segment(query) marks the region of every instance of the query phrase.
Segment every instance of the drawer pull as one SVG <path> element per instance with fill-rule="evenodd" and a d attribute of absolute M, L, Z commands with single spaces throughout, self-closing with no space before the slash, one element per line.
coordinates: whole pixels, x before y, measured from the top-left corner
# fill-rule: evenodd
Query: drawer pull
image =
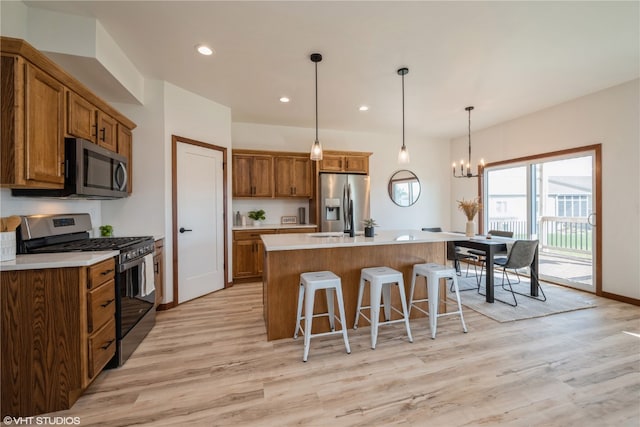
<path fill-rule="evenodd" d="M 106 270 L 100 273 L 100 274 L 104 276 L 114 272 L 116 270 L 112 269 L 108 269 L 110 270 Z"/>
<path fill-rule="evenodd" d="M 109 341 L 103 346 L 101 346 L 101 349 L 105 350 L 109 348 L 109 346 L 116 340 L 114 339 L 113 339 Z"/>
<path fill-rule="evenodd" d="M 105 308 L 106 307 L 115 301 L 115 299 L 111 299 L 105 302 L 106 303 L 101 304 L 101 307 Z"/>

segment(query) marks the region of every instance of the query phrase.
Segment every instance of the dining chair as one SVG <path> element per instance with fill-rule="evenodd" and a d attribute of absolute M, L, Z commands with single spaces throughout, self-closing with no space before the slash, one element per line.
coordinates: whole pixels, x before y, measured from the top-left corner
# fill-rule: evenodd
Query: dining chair
<path fill-rule="evenodd" d="M 478 288 L 479 288 L 483 273 L 484 269 L 486 266 L 486 254 L 483 250 L 469 249 L 467 252 L 477 257 L 478 260 L 481 264 L 480 274 L 477 279 Z M 487 234 L 493 236 L 500 237 L 513 238 L 513 231 L 495 230 L 490 230 Z M 508 255 L 508 251 L 506 252 L 498 252 L 496 255 L 502 258 L 506 258 Z M 517 272 L 515 273 L 519 281 L 515 283 L 520 283 L 520 278 Z"/>
<path fill-rule="evenodd" d="M 513 290 L 511 282 L 507 273 L 507 269 L 511 269 L 516 270 L 530 266 L 534 259 L 538 245 L 538 240 L 516 240 L 513 244 L 507 258 L 503 258 L 495 259 L 493 263 L 503 267 L 502 282 L 501 286 L 505 290 L 511 292 L 514 302 L 513 304 L 495 297 L 493 299 L 515 307 L 518 305 L 515 294 L 518 294 L 542 301 L 546 301 L 546 296 L 539 282 L 535 272 L 531 269 L 531 280 L 538 280 L 538 287 L 542 294 L 542 298 L 534 297 L 525 293 L 518 292 Z M 505 276 L 507 285 L 508 289 L 505 286 Z"/>

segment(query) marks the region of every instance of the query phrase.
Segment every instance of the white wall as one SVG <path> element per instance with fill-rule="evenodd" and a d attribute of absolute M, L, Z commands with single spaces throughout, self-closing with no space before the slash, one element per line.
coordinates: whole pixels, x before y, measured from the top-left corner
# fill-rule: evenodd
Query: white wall
<path fill-rule="evenodd" d="M 20 1 L 0 1 L 0 35 L 5 36 L 23 39 L 27 39 L 27 26 L 26 26 L 29 8 Z"/>
<path fill-rule="evenodd" d="M 112 104 L 115 108 L 138 125 L 133 131 L 131 176 L 133 187 L 132 195 L 127 198 L 102 202 L 102 215 L 104 222 L 113 226 L 116 235 L 138 236 L 142 235 L 163 236 L 165 232 L 165 205 L 168 203 L 164 189 L 165 175 L 165 157 L 167 153 L 165 149 L 164 118 L 164 83 L 156 80 L 146 80 L 145 85 L 145 105 L 141 106 L 130 104 Z"/>
<path fill-rule="evenodd" d="M 409 228 L 417 229 L 427 226 L 441 226 L 445 229 L 449 228 L 449 148 L 446 141 L 438 140 L 414 140 L 407 138 L 406 143 L 411 156 L 411 164 L 402 166 L 397 164 L 397 156 L 401 143 L 401 132 L 391 135 L 319 129 L 319 137 L 324 149 L 337 150 L 374 152 L 370 159 L 371 193 L 371 215 L 383 229 Z M 244 123 L 232 123 L 233 148 L 269 150 L 275 151 L 308 152 L 315 135 L 315 129 L 278 126 Z M 394 204 L 388 196 L 387 183 L 392 174 L 399 169 L 410 169 L 418 176 L 422 187 L 422 193 L 417 203 L 411 207 L 401 208 Z M 245 201 L 234 201 L 234 206 L 241 208 L 248 206 Z"/>
<path fill-rule="evenodd" d="M 230 165 L 231 145 L 231 112 L 229 108 L 168 83 L 164 81 L 164 110 L 165 124 L 164 128 L 165 160 L 164 165 L 165 175 L 164 179 L 165 205 L 165 260 L 167 260 L 165 272 L 166 276 L 165 287 L 166 285 L 165 301 L 173 300 L 173 289 L 172 285 L 173 271 L 172 259 L 173 255 L 171 189 L 172 191 L 171 156 L 171 147 L 172 135 L 183 137 L 218 146 L 227 147 L 227 165 Z M 227 209 L 228 227 L 228 281 L 232 279 L 232 249 L 231 229 L 233 222 L 231 203 L 228 203 Z M 231 195 L 231 167 L 227 167 L 227 194 Z"/>
<path fill-rule="evenodd" d="M 603 291 L 638 299 L 640 294 L 640 190 L 640 84 L 640 79 L 629 82 L 483 130 L 472 132 L 472 151 L 483 157 L 487 163 L 565 149 L 602 143 L 602 193 L 603 212 L 599 222 L 602 229 Z M 456 209 L 455 200 L 462 197 L 469 198 L 477 196 L 477 180 L 452 179 L 450 212 L 453 228 L 462 227 L 465 220 L 461 212 Z M 466 156 L 467 141 L 465 136 L 451 142 L 451 162 Z"/>

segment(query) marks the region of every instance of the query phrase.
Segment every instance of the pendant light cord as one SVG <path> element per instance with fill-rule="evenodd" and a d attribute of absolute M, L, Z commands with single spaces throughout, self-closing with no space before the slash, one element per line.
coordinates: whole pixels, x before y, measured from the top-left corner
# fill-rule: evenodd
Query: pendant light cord
<path fill-rule="evenodd" d="M 404 90 L 404 76 L 405 74 L 403 72 L 402 77 L 402 147 L 404 150 L 405 146 L 405 114 L 404 109 L 405 105 Z"/>
<path fill-rule="evenodd" d="M 469 108 L 468 111 L 469 112 L 468 115 L 468 163 L 470 166 L 471 150 L 471 146 L 470 131 L 471 127 L 470 122 L 470 117 L 472 108 Z"/>
<path fill-rule="evenodd" d="M 315 62 L 315 111 L 316 131 L 316 136 L 315 141 L 317 144 L 318 140 L 318 87 L 317 66 L 317 62 Z"/>

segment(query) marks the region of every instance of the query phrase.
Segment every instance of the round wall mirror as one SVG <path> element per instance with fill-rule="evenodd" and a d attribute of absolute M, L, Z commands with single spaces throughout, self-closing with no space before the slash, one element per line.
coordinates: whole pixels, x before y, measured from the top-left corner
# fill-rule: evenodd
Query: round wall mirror
<path fill-rule="evenodd" d="M 389 181 L 388 188 L 389 195 L 392 201 L 397 205 L 403 207 L 407 207 L 415 204 L 419 197 L 421 192 L 421 185 L 416 175 L 412 172 L 408 170 L 399 170 L 392 175 Z"/>

